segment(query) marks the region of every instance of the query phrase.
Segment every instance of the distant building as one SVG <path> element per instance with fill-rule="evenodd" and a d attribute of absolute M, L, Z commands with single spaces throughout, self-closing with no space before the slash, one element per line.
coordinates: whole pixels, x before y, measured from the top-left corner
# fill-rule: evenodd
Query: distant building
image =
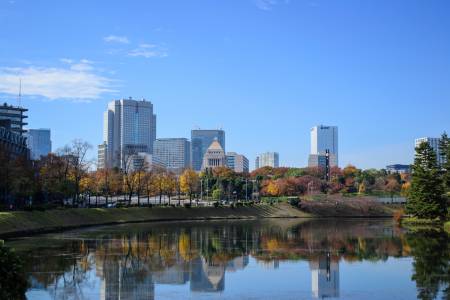
<path fill-rule="evenodd" d="M 51 133 L 50 129 L 30 129 L 24 134 L 27 138 L 27 145 L 30 150 L 30 155 L 32 160 L 37 160 L 41 158 L 41 156 L 45 156 L 49 154 L 52 150 L 51 137 Z"/>
<path fill-rule="evenodd" d="M 160 138 L 162 139 L 157 139 L 154 143 L 153 153 L 156 158 L 161 161 L 165 164 L 167 169 L 178 173 L 191 166 L 190 160 L 191 158 L 190 150 L 191 146 L 189 141 L 185 138 Z"/>
<path fill-rule="evenodd" d="M 7 129 L 6 127 L 0 126 L 0 151 L 6 151 L 6 154 L 10 156 L 11 159 L 18 158 L 16 157 L 23 156 L 29 158 L 29 150 L 26 143 L 26 137 L 16 132 Z"/>
<path fill-rule="evenodd" d="M 108 153 L 107 149 L 108 147 L 106 142 L 105 142 L 102 144 L 98 145 L 98 163 L 97 167 L 98 169 L 102 169 L 106 168 L 107 164 L 107 161 L 106 163 Z"/>
<path fill-rule="evenodd" d="M 444 161 L 439 148 L 440 138 L 424 137 L 422 138 L 415 139 L 415 148 L 417 148 L 420 144 L 424 142 L 428 143 L 435 152 L 438 164 L 441 165 Z"/>
<path fill-rule="evenodd" d="M 329 126 L 319 125 L 313 127 L 310 134 L 311 136 L 311 143 L 310 156 L 308 160 L 309 164 L 307 165 L 310 167 L 318 167 L 323 159 L 327 150 L 329 150 L 330 156 L 330 167 L 338 166 L 338 126 Z"/>
<path fill-rule="evenodd" d="M 104 114 L 104 121 L 103 142 L 99 147 L 99 151 L 103 157 L 99 161 L 99 165 L 106 167 L 123 167 L 122 164 L 125 156 L 141 152 L 152 154 L 153 150 L 153 144 L 156 138 L 156 116 L 153 112 L 153 104 L 145 99 L 140 101 L 130 98 L 128 99 L 114 100 L 108 104 L 107 110 Z"/>
<path fill-rule="evenodd" d="M 308 166 L 311 167 L 317 167 L 326 168 L 326 154 L 310 154 L 308 160 Z M 336 166 L 337 166 L 337 159 L 335 155 L 331 153 L 329 155 L 329 162 L 331 167 Z"/>
<path fill-rule="evenodd" d="M 6 155 L 8 155 L 12 159 L 22 156 L 29 158 L 30 152 L 27 146 L 26 141 L 26 136 L 22 135 L 27 131 L 22 127 L 28 124 L 23 121 L 28 117 L 23 114 L 28 110 L 20 107 L 15 107 L 8 105 L 5 102 L 0 108 L 0 147 L 2 151 L 6 151 Z"/>
<path fill-rule="evenodd" d="M 129 168 L 129 171 L 140 171 L 138 170 L 146 171 L 150 171 L 156 168 L 158 168 L 162 169 L 166 168 L 166 165 L 155 156 L 151 154 L 149 154 L 145 152 L 138 152 L 140 153 L 133 154 L 129 156 L 128 156 L 127 160 Z"/>
<path fill-rule="evenodd" d="M 390 165 L 386 166 L 386 170 L 389 174 L 396 173 L 401 174 L 410 173 L 411 171 L 411 166 L 409 165 L 397 164 L 393 164 L 395 165 Z"/>
<path fill-rule="evenodd" d="M 216 140 L 218 141 L 224 151 L 225 151 L 225 132 L 222 130 L 191 130 L 191 158 L 192 167 L 195 171 L 199 171 L 202 169 L 203 159 L 206 151 L 213 141 Z"/>
<path fill-rule="evenodd" d="M 21 107 L 15 107 L 4 103 L 0 108 L 0 126 L 6 128 L 11 131 L 20 135 L 21 135 L 27 131 L 23 127 L 29 124 L 24 121 L 24 119 L 28 118 L 24 113 L 29 110 Z"/>
<path fill-rule="evenodd" d="M 267 152 L 261 154 L 257 156 L 255 163 L 255 167 L 256 169 L 264 167 L 269 167 L 278 168 L 279 166 L 279 154 L 276 152 Z"/>
<path fill-rule="evenodd" d="M 235 152 L 228 152 L 227 154 L 226 152 L 227 165 L 228 167 L 238 173 L 248 173 L 249 171 L 249 161 L 244 155 L 238 154 Z"/>
<path fill-rule="evenodd" d="M 203 159 L 202 170 L 213 168 L 222 167 L 227 166 L 227 162 L 225 152 L 220 143 L 216 140 L 214 140 L 208 148 L 205 154 Z"/>

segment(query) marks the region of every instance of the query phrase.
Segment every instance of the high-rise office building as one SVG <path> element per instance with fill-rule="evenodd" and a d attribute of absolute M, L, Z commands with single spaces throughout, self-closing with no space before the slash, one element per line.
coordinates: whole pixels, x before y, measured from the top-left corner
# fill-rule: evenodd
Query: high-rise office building
<path fill-rule="evenodd" d="M 23 156 L 29 158 L 30 151 L 29 150 L 26 143 L 26 138 L 24 134 L 27 131 L 22 127 L 28 124 L 23 121 L 27 116 L 23 114 L 28 110 L 21 107 L 14 107 L 5 103 L 0 106 L 0 147 L 12 158 Z"/>
<path fill-rule="evenodd" d="M 214 140 L 217 140 L 225 152 L 225 132 L 222 130 L 191 130 L 191 158 L 192 168 L 196 171 L 200 171 L 202 167 L 203 158 L 208 148 Z"/>
<path fill-rule="evenodd" d="M 135 154 L 140 152 L 153 154 L 153 144 L 156 138 L 156 116 L 153 112 L 153 104 L 145 99 L 139 100 L 128 99 L 114 100 L 108 104 L 108 107 L 104 114 L 104 121 L 103 142 L 99 147 L 99 151 L 104 157 L 99 156 L 99 167 L 122 167 L 123 162 L 127 155 Z M 104 163 L 100 162 L 101 157 Z"/>
<path fill-rule="evenodd" d="M 279 154 L 276 152 L 267 152 L 261 154 L 257 156 L 255 163 L 255 167 L 256 169 L 264 167 L 269 167 L 278 168 L 279 166 Z"/>
<path fill-rule="evenodd" d="M 321 166 L 321 162 L 324 162 L 326 158 L 326 151 L 329 150 L 329 159 L 331 167 L 338 166 L 338 126 L 329 126 L 320 125 L 314 126 L 311 130 L 311 145 L 310 154 L 308 162 L 308 167 L 316 167 Z"/>
<path fill-rule="evenodd" d="M 51 152 L 51 134 L 50 129 L 29 129 L 25 135 L 27 138 L 27 145 L 30 150 L 31 159 L 36 160 L 40 159 L 41 156 L 45 156 Z"/>
<path fill-rule="evenodd" d="M 23 127 L 29 124 L 24 121 L 24 119 L 28 118 L 24 113 L 29 110 L 21 107 L 16 107 L 11 105 L 7 105 L 7 103 L 0 106 L 0 126 L 4 127 L 13 132 L 17 133 L 21 135 L 27 131 Z"/>
<path fill-rule="evenodd" d="M 249 161 L 244 155 L 238 154 L 235 152 L 228 152 L 227 154 L 226 152 L 227 165 L 228 167 L 238 173 L 248 173 L 249 171 Z"/>
<path fill-rule="evenodd" d="M 415 147 L 417 148 L 421 143 L 425 142 L 429 144 L 434 151 L 435 152 L 438 164 L 440 165 L 444 162 L 444 158 L 441 156 L 441 152 L 439 148 L 440 138 L 424 137 L 423 138 L 419 138 L 415 139 Z"/>
<path fill-rule="evenodd" d="M 185 169 L 190 167 L 191 164 L 190 161 L 191 156 L 190 151 L 191 146 L 189 141 L 185 138 L 163 138 L 157 139 L 154 143 L 153 153 L 155 157 L 156 157 L 166 165 L 166 168 L 177 173 L 181 172 Z"/>

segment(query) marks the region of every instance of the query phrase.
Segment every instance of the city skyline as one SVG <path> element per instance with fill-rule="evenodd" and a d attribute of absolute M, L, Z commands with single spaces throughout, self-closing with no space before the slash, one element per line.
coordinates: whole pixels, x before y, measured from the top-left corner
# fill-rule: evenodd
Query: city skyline
<path fill-rule="evenodd" d="M 16 106 L 20 78 L 22 82 L 21 105 L 29 109 L 28 128 L 51 128 L 54 150 L 77 138 L 87 140 L 93 147 L 89 157 L 96 158 L 96 146 L 101 144 L 101 121 L 98 117 L 108 102 L 118 98 L 148 98 L 154 105 L 158 120 L 158 138 L 175 137 L 189 137 L 190 130 L 197 128 L 224 128 L 227 133 L 227 149 L 245 154 L 252 162 L 260 151 L 270 150 L 280 152 L 282 166 L 307 166 L 309 128 L 317 124 L 336 124 L 341 131 L 339 166 L 353 164 L 361 168 L 382 168 L 389 164 L 408 164 L 413 162 L 414 139 L 423 136 L 439 137 L 442 132 L 450 130 L 448 81 L 450 65 L 448 36 L 450 25 L 444 13 L 450 6 L 446 1 L 438 1 L 425 6 L 419 1 L 338 2 L 314 1 L 314 5 L 301 1 L 271 1 L 265 6 L 257 5 L 256 1 L 230 1 L 215 5 L 204 1 L 176 4 L 185 14 L 173 14 L 173 2 L 153 3 L 137 2 L 125 10 L 123 4 L 111 4 L 99 23 L 94 12 L 102 9 L 106 2 L 64 4 L 45 2 L 38 4 L 19 0 L 0 3 L 3 47 L 0 52 L 0 100 Z M 116 24 L 125 11 L 134 16 L 133 22 Z M 47 16 L 48 22 L 40 22 L 38 16 Z M 83 12 L 86 16 L 82 23 L 77 16 Z M 327 39 L 316 39 L 316 35 L 326 35 Z M 410 13 L 403 13 L 405 5 Z M 75 77 L 77 85 L 70 84 Z"/>

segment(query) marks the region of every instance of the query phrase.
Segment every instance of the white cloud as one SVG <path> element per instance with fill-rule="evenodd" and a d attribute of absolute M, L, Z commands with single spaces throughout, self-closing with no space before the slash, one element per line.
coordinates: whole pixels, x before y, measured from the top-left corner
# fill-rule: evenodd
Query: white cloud
<path fill-rule="evenodd" d="M 96 73 L 91 61 L 81 59 L 78 63 L 68 59 L 61 59 L 68 66 L 60 67 L 41 67 L 33 66 L 9 68 L 4 67 L 0 69 L 0 93 L 15 95 L 18 93 L 18 84 L 21 79 L 22 85 L 22 94 L 25 96 L 40 96 L 51 100 L 58 99 L 66 99 L 80 101 L 88 101 L 98 99 L 102 94 L 116 92 L 112 87 L 113 80 Z"/>
<path fill-rule="evenodd" d="M 256 7 L 262 10 L 269 11 L 276 5 L 281 4 L 289 4 L 290 2 L 290 0 L 254 0 Z"/>
<path fill-rule="evenodd" d="M 155 57 L 160 57 L 160 58 L 169 56 L 166 50 L 159 46 L 154 44 L 140 44 L 139 47 L 134 49 L 129 52 L 128 53 L 129 56 L 150 58 Z"/>
<path fill-rule="evenodd" d="M 272 9 L 273 6 L 277 4 L 277 0 L 255 0 L 255 4 L 259 9 L 267 11 Z"/>
<path fill-rule="evenodd" d="M 130 43 L 128 38 L 125 36 L 120 36 L 110 35 L 103 38 L 104 41 L 110 43 L 115 43 L 128 44 Z"/>

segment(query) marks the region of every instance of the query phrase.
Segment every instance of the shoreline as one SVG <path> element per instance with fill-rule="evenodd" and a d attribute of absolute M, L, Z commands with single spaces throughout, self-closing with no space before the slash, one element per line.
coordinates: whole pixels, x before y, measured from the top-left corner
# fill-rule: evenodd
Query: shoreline
<path fill-rule="evenodd" d="M 300 218 L 309 219 L 332 218 L 391 218 L 392 214 L 388 211 L 382 214 L 370 214 L 362 212 L 355 214 L 337 214 L 332 212 L 317 214 L 307 213 L 286 203 L 281 203 L 273 205 L 266 204 L 233 208 L 227 207 L 216 208 L 212 207 L 194 207 L 190 208 L 174 207 L 153 207 L 113 208 L 59 209 L 43 211 L 32 211 L 0 212 L 0 238 L 5 240 L 22 237 L 91 227 L 137 223 L 195 221 L 236 220 L 281 219 L 287 219 Z"/>

